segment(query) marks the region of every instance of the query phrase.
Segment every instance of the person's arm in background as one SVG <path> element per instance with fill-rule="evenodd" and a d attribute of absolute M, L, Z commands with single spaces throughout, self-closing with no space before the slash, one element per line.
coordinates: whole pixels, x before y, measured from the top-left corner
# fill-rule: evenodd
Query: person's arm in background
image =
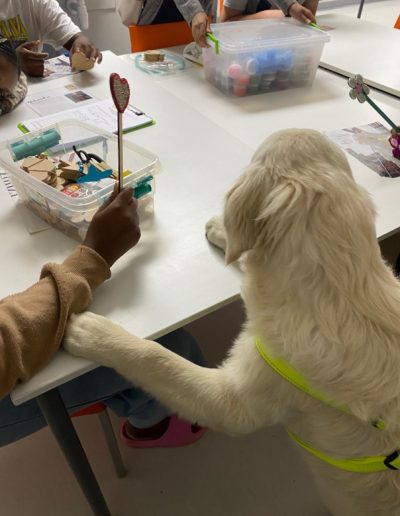
<path fill-rule="evenodd" d="M 27 91 L 27 83 L 25 75 L 21 74 L 16 54 L 12 43 L 5 39 L 0 39 L 0 116 L 9 112 L 13 109 L 25 98 Z"/>
<path fill-rule="evenodd" d="M 244 14 L 246 9 L 247 4 L 247 0 L 225 0 L 223 10 L 221 17 L 221 22 L 245 20 L 261 19 L 281 17 L 284 15 L 293 17 L 299 21 L 306 23 L 315 22 L 315 15 L 318 4 L 318 0 L 301 0 L 297 1 L 289 0 L 272 0 L 270 1 L 280 9 L 278 10 L 266 10 L 249 14 Z"/>
<path fill-rule="evenodd" d="M 177 7 L 187 22 L 191 27 L 194 40 L 200 47 L 208 47 L 206 36 L 207 32 L 211 32 L 208 16 L 213 14 L 212 12 L 213 3 L 212 1 L 186 0 L 174 0 Z"/>
<path fill-rule="evenodd" d="M 140 232 L 136 208 L 137 204 L 133 198 L 131 189 L 126 189 L 101 208 L 96 214 L 90 226 L 85 240 L 61 265 L 48 264 L 43 268 L 39 282 L 23 292 L 6 298 L 0 302 L 0 399 L 6 395 L 20 382 L 26 381 L 45 364 L 59 348 L 69 315 L 85 310 L 91 302 L 93 290 L 110 277 L 110 268 L 116 260 L 136 244 L 140 237 Z"/>
<path fill-rule="evenodd" d="M 300 0 L 296 1 L 290 0 L 271 0 L 274 4 L 278 6 L 286 16 L 289 16 L 303 23 L 308 24 L 312 22 L 315 23 L 316 19 L 315 17 L 318 5 L 318 0 Z"/>
<path fill-rule="evenodd" d="M 78 26 L 74 24 L 70 18 L 61 8 L 56 0 L 34 0 L 35 6 L 35 12 L 41 28 L 41 36 L 45 42 L 49 42 L 62 47 L 69 51 L 71 56 L 75 53 L 80 52 L 84 53 L 86 57 L 100 63 L 102 59 L 101 51 L 92 43 L 88 37 L 83 34 Z M 44 62 L 48 58 L 48 54 L 39 50 L 43 41 L 38 40 L 24 43 L 17 48 L 18 55 L 22 70 L 28 75 L 42 77 L 44 72 Z"/>

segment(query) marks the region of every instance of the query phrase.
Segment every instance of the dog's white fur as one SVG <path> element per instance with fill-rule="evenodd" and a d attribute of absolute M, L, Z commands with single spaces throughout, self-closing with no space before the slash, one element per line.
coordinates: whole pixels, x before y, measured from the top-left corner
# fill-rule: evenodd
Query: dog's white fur
<path fill-rule="evenodd" d="M 287 130 L 272 135 L 257 150 L 246 170 L 227 195 L 223 221 L 215 217 L 206 225 L 209 241 L 225 249 L 227 264 L 241 258 L 244 271 L 243 297 L 247 311 L 247 321 L 224 363 L 217 369 L 201 368 L 154 343 L 133 336 L 104 318 L 91 314 L 76 315 L 68 330 L 64 345 L 68 351 L 113 368 L 182 416 L 213 429 L 229 433 L 245 434 L 267 425 L 283 423 L 300 437 L 325 453 L 338 457 L 355 457 L 390 453 L 400 446 L 400 286 L 381 256 L 374 229 L 374 210 L 368 194 L 354 182 L 348 162 L 343 152 L 318 132 L 309 130 Z M 330 466 L 302 451 L 312 470 L 327 506 L 334 516 L 400 516 L 400 472 L 390 471 L 374 474 L 349 473 Z M 255 347 L 256 335 L 267 342 L 301 372 L 313 386 L 351 409 L 353 417 L 329 407 L 298 390 L 275 373 L 262 359 Z M 387 423 L 386 431 L 374 429 L 369 422 L 380 417 Z"/>

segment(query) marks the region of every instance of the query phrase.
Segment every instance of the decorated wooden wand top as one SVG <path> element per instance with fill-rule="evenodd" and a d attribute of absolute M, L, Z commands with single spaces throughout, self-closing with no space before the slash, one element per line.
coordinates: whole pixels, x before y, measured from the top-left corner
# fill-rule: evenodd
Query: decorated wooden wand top
<path fill-rule="evenodd" d="M 122 115 L 129 103 L 130 95 L 130 90 L 128 82 L 125 78 L 121 78 L 117 73 L 112 73 L 110 76 L 110 87 L 111 93 L 118 115 L 118 126 L 117 130 L 118 138 L 118 191 L 121 191 L 123 186 L 123 126 Z"/>

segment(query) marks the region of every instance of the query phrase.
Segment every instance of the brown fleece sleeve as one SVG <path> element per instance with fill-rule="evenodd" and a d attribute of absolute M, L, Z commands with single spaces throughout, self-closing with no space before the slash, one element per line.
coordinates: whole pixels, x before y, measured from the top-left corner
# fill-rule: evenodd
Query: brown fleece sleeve
<path fill-rule="evenodd" d="M 48 264 L 43 268 L 40 281 L 25 291 L 6 298 L 0 302 L 0 399 L 12 391 L 18 382 L 25 382 L 42 367 L 59 348 L 69 315 L 85 310 L 91 302 L 93 290 L 111 276 L 110 270 L 103 258 L 90 248 L 80 246 L 61 264 Z"/>

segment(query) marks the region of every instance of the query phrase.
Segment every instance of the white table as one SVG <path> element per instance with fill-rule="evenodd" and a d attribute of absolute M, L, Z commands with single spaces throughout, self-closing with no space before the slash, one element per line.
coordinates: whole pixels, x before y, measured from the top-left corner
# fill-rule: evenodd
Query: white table
<path fill-rule="evenodd" d="M 113 280 L 103 285 L 98 291 L 91 309 L 110 318 L 133 332 L 147 338 L 156 338 L 238 297 L 240 277 L 236 268 L 226 268 L 216 252 L 208 244 L 203 233 L 207 219 L 221 211 L 224 193 L 251 157 L 253 150 L 156 85 L 144 75 L 135 76 L 125 62 L 108 53 L 98 69 L 102 76 L 100 83 L 91 85 L 83 80 L 82 88 L 104 98 L 108 93 L 107 87 L 108 75 L 113 70 L 130 79 L 133 91 L 132 102 L 155 117 L 156 125 L 129 134 L 124 137 L 154 151 L 161 159 L 162 172 L 157 179 L 154 222 L 149 227 L 145 227 L 140 244 L 113 267 Z M 7 207 L 3 204 L 0 210 L 9 223 L 0 225 L 4 240 L 9 242 L 8 246 L 0 251 L 1 263 L 12 263 L 15 273 L 8 274 L 0 284 L 0 297 L 25 288 L 37 279 L 40 267 L 45 261 L 62 261 L 76 243 L 55 229 L 28 236 L 21 221 L 12 217 L 13 205 L 9 201 Z M 12 394 L 13 403 L 19 404 L 85 372 L 94 367 L 85 360 L 73 358 L 61 351 L 52 363 L 40 372 L 29 382 L 16 388 Z M 207 135 L 207 149 L 203 150 L 200 135 Z M 228 156 L 220 149 L 231 149 Z"/>
<path fill-rule="evenodd" d="M 110 318 L 142 336 L 152 338 L 162 335 L 237 298 L 239 294 L 240 275 L 237 269 L 225 267 L 222 255 L 208 245 L 204 235 L 205 222 L 212 216 L 221 211 L 223 194 L 251 157 L 251 149 L 190 107 L 156 85 L 144 75 L 134 76 L 131 65 L 108 53 L 104 57 L 104 63 L 93 73 L 73 77 L 82 87 L 101 98 L 108 96 L 108 77 L 111 72 L 117 72 L 129 79 L 133 90 L 132 101 L 156 118 L 156 125 L 130 134 L 126 137 L 152 150 L 160 157 L 163 170 L 157 182 L 155 216 L 151 225 L 143 228 L 143 237 L 139 245 L 113 268 L 113 282 L 108 282 L 99 289 L 91 309 Z M 61 350 L 51 363 L 41 371 L 29 382 L 16 388 L 12 395 L 13 403 L 19 404 L 36 397 L 47 419 L 96 514 L 105 516 L 109 513 L 55 388 L 71 379 L 93 369 L 95 365 L 85 360 L 72 358 Z M 53 229 L 30 236 L 15 211 L 15 206 L 1 184 L 0 193 L 0 229 L 2 241 L 8 244 L 0 249 L 0 261 L 9 269 L 0 282 L 0 298 L 29 286 L 37 280 L 41 266 L 48 261 L 62 261 L 77 243 Z M 30 114 L 24 107 L 6 117 L 0 129 L 0 138 L 17 136 L 16 123 Z M 70 79 L 36 85 L 32 90 L 38 91 L 72 81 Z M 208 142 L 206 150 L 202 150 L 202 141 L 199 135 L 207 136 Z M 230 149 L 228 156 L 221 152 L 221 148 Z"/>
<path fill-rule="evenodd" d="M 377 120 L 385 123 L 370 106 L 349 99 L 349 88 L 345 78 L 318 68 L 313 88 L 305 88 L 241 98 L 228 98 L 211 85 L 203 80 L 203 70 L 197 66 L 190 69 L 187 73 L 158 81 L 159 86 L 189 106 L 193 106 L 198 111 L 226 131 L 255 150 L 265 137 L 278 130 L 293 127 L 312 128 L 321 131 L 338 129 L 368 124 Z M 354 158 L 348 155 L 355 179 L 370 192 L 377 209 L 376 229 L 378 238 L 382 239 L 398 231 L 400 224 L 400 180 L 381 177 Z M 389 116 L 395 120 L 399 119 L 400 100 L 374 90 L 373 98 Z M 123 58 L 132 61 L 128 55 Z"/>
<path fill-rule="evenodd" d="M 155 80 L 136 69 L 128 57 L 121 59 L 106 52 L 103 64 L 90 74 L 82 74 L 69 79 L 35 85 L 35 91 L 73 81 L 100 98 L 108 97 L 108 74 L 115 71 L 129 79 L 133 91 L 132 102 L 156 118 L 156 125 L 125 136 L 155 152 L 161 159 L 163 171 L 158 180 L 154 224 L 144 228 L 142 242 L 115 265 L 113 279 L 98 290 L 91 310 L 106 316 L 142 337 L 156 338 L 239 297 L 240 273 L 235 267 L 226 268 L 220 253 L 208 245 L 204 236 L 204 223 L 213 215 L 221 211 L 223 195 L 249 160 L 254 150 L 264 138 L 277 129 L 295 126 L 331 129 L 366 123 L 377 118 L 367 108 L 349 100 L 347 84 L 344 80 L 325 71 L 318 71 L 314 87 L 239 99 L 228 99 L 202 80 L 202 70 L 196 67 L 173 78 Z M 6 273 L 0 284 L 0 298 L 29 286 L 37 279 L 41 266 L 48 261 L 61 261 L 76 244 L 55 229 L 29 236 L 5 190 L 0 187 L 0 229 L 2 241 L 8 244 L 0 249 L 0 260 Z M 11 397 L 16 405 L 38 396 L 56 425 L 62 420 L 66 424 L 58 438 L 63 442 L 66 433 L 71 437 L 66 414 L 57 397 L 56 387 L 96 367 L 91 362 L 71 357 L 60 350 L 52 362 L 27 383 L 16 388 Z M 378 209 L 377 234 L 382 238 L 398 230 L 400 225 L 400 180 L 381 178 L 358 162 L 352 159 L 356 179 L 371 192 Z M 1 121 L 0 138 L 18 135 L 16 124 L 28 114 L 23 106 Z M 93 479 L 88 499 L 94 494 L 97 498 L 96 514 L 110 514 Z M 376 98 L 391 115 L 398 109 L 397 100 L 378 94 Z M 72 450 L 79 455 L 75 435 Z"/>
<path fill-rule="evenodd" d="M 338 14 L 328 14 L 318 16 L 318 23 L 322 25 L 329 25 L 336 28 L 330 32 L 331 39 L 330 43 L 325 45 L 320 64 L 324 68 L 348 77 L 358 74 L 362 75 L 367 84 L 387 93 L 400 97 L 400 61 L 399 57 L 400 41 L 400 30 L 395 29 L 391 26 L 386 27 L 382 25 Z"/>

